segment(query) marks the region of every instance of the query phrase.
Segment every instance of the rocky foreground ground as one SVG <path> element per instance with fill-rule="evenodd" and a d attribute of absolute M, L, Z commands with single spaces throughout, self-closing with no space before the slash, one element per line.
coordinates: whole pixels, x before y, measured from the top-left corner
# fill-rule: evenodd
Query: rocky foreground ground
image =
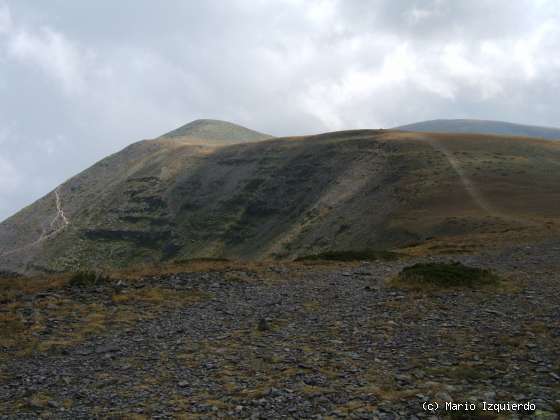
<path fill-rule="evenodd" d="M 94 418 L 387 418 L 557 418 L 560 406 L 560 241 L 474 256 L 453 257 L 467 264 L 495 269 L 505 280 L 501 285 L 475 289 L 407 288 L 392 281 L 402 268 L 422 258 L 389 262 L 256 264 L 223 266 L 211 269 L 139 278 L 114 278 L 88 287 L 53 281 L 38 287 L 6 289 L 0 307 L 0 419 L 50 418 L 63 419 Z M 481 402 L 531 402 L 536 411 L 497 412 L 481 410 Z M 479 402 L 477 411 L 445 411 L 442 402 Z M 433 402 L 441 403 L 435 412 L 424 410 Z"/>

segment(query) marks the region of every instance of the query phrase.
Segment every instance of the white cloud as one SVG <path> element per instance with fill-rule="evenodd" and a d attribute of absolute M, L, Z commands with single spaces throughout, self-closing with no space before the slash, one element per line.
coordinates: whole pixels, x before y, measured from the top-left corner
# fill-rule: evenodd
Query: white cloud
<path fill-rule="evenodd" d="M 18 59 L 40 67 L 51 77 L 60 82 L 64 90 L 69 94 L 82 93 L 86 87 L 85 72 L 92 55 L 82 51 L 74 45 L 63 35 L 46 26 L 39 31 L 33 32 L 24 29 L 20 29 L 10 37 L 8 45 L 8 52 Z"/>

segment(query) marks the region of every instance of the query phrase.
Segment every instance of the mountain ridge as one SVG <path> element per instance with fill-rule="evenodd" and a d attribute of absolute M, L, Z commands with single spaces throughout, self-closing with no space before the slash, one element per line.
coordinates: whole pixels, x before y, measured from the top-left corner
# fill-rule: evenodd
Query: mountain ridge
<path fill-rule="evenodd" d="M 187 124 L 180 135 L 136 142 L 91 166 L 0 224 L 0 268 L 20 272 L 110 268 L 193 258 L 288 259 L 321 252 L 354 249 L 404 249 L 410 253 L 426 248 L 472 250 L 490 242 L 554 234 L 560 225 L 560 188 L 554 175 L 560 168 L 560 143 L 516 137 L 411 132 L 387 130 L 350 130 L 309 136 L 274 138 L 266 136 L 261 140 L 240 135 L 231 142 L 218 131 L 206 130 L 207 139 L 192 140 L 200 125 L 231 128 L 228 122 Z M 237 134 L 249 129 L 234 125 Z"/>
<path fill-rule="evenodd" d="M 419 132 L 471 133 L 502 135 L 510 135 L 522 137 L 541 138 L 555 140 L 560 140 L 560 128 L 520 124 L 508 122 L 492 120 L 466 119 L 436 119 L 434 120 L 428 120 L 396 127 L 394 129 L 399 130 Z"/>

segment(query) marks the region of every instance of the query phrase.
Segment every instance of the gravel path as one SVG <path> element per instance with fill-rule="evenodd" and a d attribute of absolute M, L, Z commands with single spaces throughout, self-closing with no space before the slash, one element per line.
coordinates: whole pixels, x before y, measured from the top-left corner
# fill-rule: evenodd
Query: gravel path
<path fill-rule="evenodd" d="M 21 295 L 17 312 L 31 329 L 41 313 L 42 328 L 35 333 L 39 344 L 26 354 L 4 346 L 0 360 L 0 419 L 48 418 L 67 419 L 90 418 L 387 418 L 444 418 L 458 413 L 443 410 L 441 402 L 531 402 L 537 410 L 531 417 L 556 418 L 560 408 L 560 243 L 549 243 L 538 246 L 518 248 L 481 256 L 456 256 L 462 262 L 495 269 L 509 280 L 506 287 L 477 290 L 422 291 L 395 287 L 389 280 L 412 261 L 323 265 L 277 264 L 266 269 L 228 270 L 204 273 L 184 273 L 77 289 L 66 286 L 29 296 Z M 75 317 L 93 316 L 96 308 L 104 317 L 99 330 L 78 341 L 58 342 L 79 327 L 60 315 L 60 307 L 72 304 Z M 430 412 L 423 409 L 423 403 L 440 402 L 439 411 Z M 147 299 L 154 287 L 166 300 Z M 453 418 L 494 418 L 488 410 L 475 416 Z M 129 301 L 124 299 L 141 293 L 144 299 Z M 516 418 L 516 414 L 506 413 L 504 418 Z M 169 296 L 180 296 L 177 302 Z"/>

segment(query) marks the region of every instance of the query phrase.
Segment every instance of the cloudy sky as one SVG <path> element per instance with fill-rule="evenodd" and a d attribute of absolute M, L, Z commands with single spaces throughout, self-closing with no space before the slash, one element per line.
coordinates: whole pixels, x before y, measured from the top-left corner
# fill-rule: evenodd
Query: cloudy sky
<path fill-rule="evenodd" d="M 154 137 L 196 118 L 221 118 L 276 135 L 304 134 L 338 129 L 388 127 L 433 118 L 485 118 L 559 127 L 560 49 L 560 15 L 557 0 L 234 0 L 196 1 L 100 0 L 90 1 L 58 0 L 0 0 L 0 221 L 101 158 L 137 140 Z"/>

